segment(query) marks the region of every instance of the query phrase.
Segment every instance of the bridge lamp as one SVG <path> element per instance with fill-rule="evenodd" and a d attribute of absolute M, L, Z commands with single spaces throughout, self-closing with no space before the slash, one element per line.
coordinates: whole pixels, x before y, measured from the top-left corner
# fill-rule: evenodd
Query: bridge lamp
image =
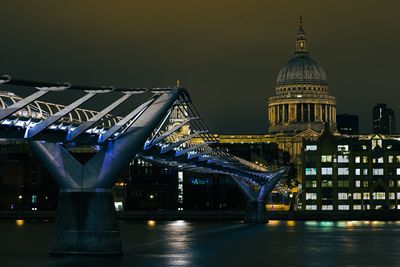
<path fill-rule="evenodd" d="M 151 200 L 152 199 L 154 198 L 154 195 L 151 195 L 149 196 Z"/>

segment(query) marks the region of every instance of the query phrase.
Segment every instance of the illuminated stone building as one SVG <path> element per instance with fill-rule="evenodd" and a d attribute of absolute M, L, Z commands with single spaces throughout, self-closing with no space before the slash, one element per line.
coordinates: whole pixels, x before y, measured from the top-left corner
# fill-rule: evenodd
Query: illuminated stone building
<path fill-rule="evenodd" d="M 301 180 L 301 160 L 300 156 L 303 139 L 308 139 L 315 140 L 320 135 L 325 124 L 329 125 L 330 131 L 336 132 L 336 102 L 335 98 L 329 94 L 329 89 L 325 72 L 321 66 L 309 56 L 307 41 L 302 20 L 300 17 L 300 24 L 297 36 L 294 57 L 287 62 L 280 70 L 277 78 L 275 90 L 275 96 L 270 97 L 268 101 L 268 132 L 273 136 L 278 144 L 280 149 L 289 152 L 292 159 L 292 163 L 296 164 L 298 169 L 298 176 Z"/>

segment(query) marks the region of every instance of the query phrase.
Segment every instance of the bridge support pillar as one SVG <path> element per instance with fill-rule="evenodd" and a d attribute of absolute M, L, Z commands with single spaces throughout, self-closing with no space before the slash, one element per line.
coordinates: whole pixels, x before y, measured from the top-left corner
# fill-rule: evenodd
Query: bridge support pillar
<path fill-rule="evenodd" d="M 264 201 L 249 201 L 247 205 L 246 214 L 245 212 L 244 222 L 247 223 L 268 223 L 267 213 L 265 203 Z"/>
<path fill-rule="evenodd" d="M 114 206 L 113 197 L 111 192 L 60 192 L 59 197 L 57 213 L 53 233 L 50 244 L 49 254 L 122 254 L 122 250 L 119 229 Z"/>

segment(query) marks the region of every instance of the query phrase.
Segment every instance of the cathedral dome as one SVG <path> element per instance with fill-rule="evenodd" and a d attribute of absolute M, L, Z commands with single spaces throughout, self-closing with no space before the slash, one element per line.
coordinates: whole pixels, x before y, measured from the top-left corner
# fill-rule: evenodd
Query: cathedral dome
<path fill-rule="evenodd" d="M 298 84 L 310 84 L 327 85 L 327 80 L 326 75 L 324 71 L 321 66 L 317 63 L 305 53 L 297 55 L 286 63 L 281 69 L 278 75 L 276 83 L 277 86 L 281 85 Z"/>

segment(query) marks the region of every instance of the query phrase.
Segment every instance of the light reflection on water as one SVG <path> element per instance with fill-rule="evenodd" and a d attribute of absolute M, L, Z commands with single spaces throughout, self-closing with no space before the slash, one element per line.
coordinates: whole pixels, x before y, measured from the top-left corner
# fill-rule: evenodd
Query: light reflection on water
<path fill-rule="evenodd" d="M 247 224 L 236 222 L 191 222 L 182 220 L 172 221 L 127 221 L 120 224 L 124 250 L 124 255 L 119 258 L 102 258 L 100 262 L 95 258 L 69 257 L 53 259 L 47 257 L 48 243 L 52 224 L 39 221 L 34 222 L 27 220 L 11 220 L 6 223 L 0 221 L 3 238 L 11 242 L 0 244 L 0 249 L 4 254 L 5 261 L 21 263 L 11 266 L 25 266 L 35 262 L 40 266 L 90 266 L 94 264 L 98 267 L 123 266 L 274 266 L 298 266 L 305 262 L 309 266 L 320 266 L 324 264 L 334 266 L 395 266 L 400 256 L 398 249 L 400 242 L 396 235 L 400 232 L 400 221 L 387 222 L 377 221 L 316 221 L 272 220 L 267 224 Z M 371 255 L 385 255 L 385 257 L 376 257 Z M 264 264 L 267 257 L 269 264 Z M 277 258 L 276 255 L 285 255 Z M 285 248 L 284 254 L 281 248 Z M 40 262 L 48 264 L 41 265 Z"/>

